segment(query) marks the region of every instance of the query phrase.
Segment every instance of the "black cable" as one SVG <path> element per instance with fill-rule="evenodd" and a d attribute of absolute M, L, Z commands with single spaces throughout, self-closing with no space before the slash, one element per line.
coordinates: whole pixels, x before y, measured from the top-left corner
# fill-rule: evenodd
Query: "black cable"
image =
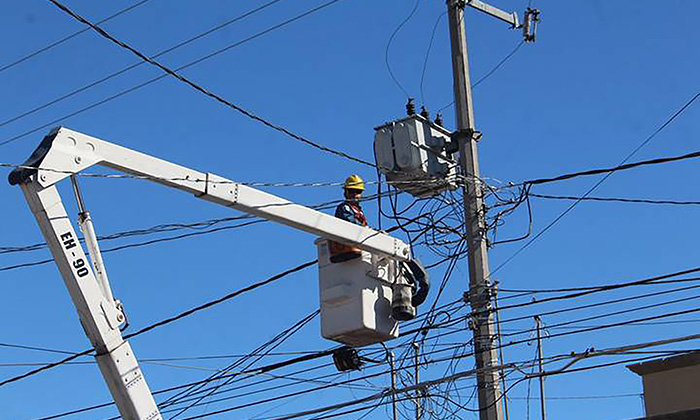
<path fill-rule="evenodd" d="M 288 275 L 304 269 L 316 264 L 316 260 L 307 262 L 278 274 L 260 282 L 252 284 L 246 287 L 228 294 L 222 297 L 198 306 L 183 312 L 177 315 L 160 321 L 145 327 L 133 333 L 123 336 L 124 340 L 137 336 L 195 313 L 231 299 L 241 294 L 258 288 L 280 279 Z M 41 372 L 61 365 L 80 357 L 91 353 L 94 350 L 91 348 L 70 356 L 62 360 L 8 379 L 0 381 L 0 387 L 5 385 L 34 375 Z"/>
<path fill-rule="evenodd" d="M 687 297 L 642 306 L 601 314 L 557 323 L 547 326 L 547 328 L 554 328 L 566 326 L 571 324 L 609 317 L 624 314 L 655 308 L 667 305 L 695 300 L 700 298 L 700 294 L 695 296 Z M 532 328 L 531 330 L 518 332 L 515 333 L 503 334 L 503 336 L 513 336 L 528 333 L 534 331 Z"/>
<path fill-rule="evenodd" d="M 499 291 L 504 292 L 510 292 L 523 293 L 526 295 L 541 293 L 554 293 L 567 292 L 591 290 L 596 290 L 605 287 L 614 286 L 615 284 L 606 285 L 583 287 L 548 289 L 503 289 L 499 288 Z M 700 277 L 695 277 L 693 278 L 680 279 L 664 281 L 656 281 L 652 283 L 644 283 L 639 285 L 673 284 L 686 282 L 699 281 Z"/>
<path fill-rule="evenodd" d="M 266 367 L 256 369 L 250 372 L 252 373 L 263 373 L 268 371 L 274 369 L 281 367 L 278 363 L 274 365 L 269 365 Z M 241 396 L 237 394 L 236 396 L 222 398 L 217 400 L 211 401 L 209 403 L 219 402 L 236 398 Z M 278 389 L 294 384 L 286 384 L 288 385 L 283 385 L 267 389 L 268 391 L 274 389 Z M 250 395 L 255 393 L 267 391 L 265 390 L 261 390 L 259 391 L 255 391 L 251 393 L 245 395 Z M 265 380 L 258 383 L 264 383 L 270 380 Z M 449 349 L 445 350 L 441 350 L 437 352 L 449 351 Z M 319 352 L 319 355 L 328 355 L 326 354 L 320 354 L 326 352 Z M 287 396 L 293 396 L 297 394 L 291 394 Z M 243 387 L 238 387 L 233 389 L 239 389 Z M 462 344 L 459 344 L 455 346 L 462 346 Z M 226 391 L 221 392 L 230 392 L 231 390 Z M 356 380 L 363 379 L 364 378 L 359 378 Z M 449 358 L 443 360 L 449 360 Z M 286 362 L 285 365 L 289 365 Z M 327 375 L 323 377 L 329 377 Z M 248 385 L 254 385 L 253 383 Z M 330 386 L 339 385 L 337 384 L 333 385 Z M 216 394 L 221 393 L 220 391 Z M 436 351 L 432 353 L 437 353 Z"/>
<path fill-rule="evenodd" d="M 299 362 L 313 359 L 331 354 L 333 349 L 325 351 L 321 351 L 314 355 L 309 355 L 312 357 L 303 357 L 280 363 L 270 365 L 250 371 L 250 373 L 263 373 Z M 240 394 L 233 397 L 228 397 L 213 401 L 209 403 L 222 401 L 240 397 Z M 266 389 L 269 390 L 278 389 L 291 385 L 289 384 Z M 449 349 L 444 349 L 432 353 L 435 353 L 449 351 Z M 250 394 L 267 391 L 265 389 L 260 391 L 255 391 Z M 269 380 L 259 381 L 259 383 L 269 382 Z M 218 392 L 216 393 L 230 392 L 231 390 Z M 457 347 L 462 346 L 462 344 L 458 344 L 454 346 Z M 321 377 L 322 378 L 328 377 L 328 375 Z M 229 377 L 232 375 L 228 375 L 225 377 Z M 406 346 L 408 342 L 403 345 Z M 240 389 L 240 387 L 235 388 L 236 389 Z M 255 385 L 254 383 L 249 385 Z M 201 392 L 207 392 L 205 390 Z"/>
<path fill-rule="evenodd" d="M 189 223 L 173 223 L 161 224 L 146 228 L 142 228 L 123 231 L 97 237 L 98 241 L 107 241 L 131 237 L 144 236 L 152 234 L 169 232 L 188 229 L 200 230 L 201 234 L 217 232 L 222 229 L 216 229 L 205 231 L 203 229 L 212 227 L 221 223 L 234 221 L 255 219 L 255 216 L 248 214 L 245 215 L 211 219 Z M 8 246 L 0 247 L 0 255 L 14 253 L 34 251 L 47 248 L 46 242 L 22 246 Z M 344 200 L 335 200 L 318 204 L 307 205 L 309 207 L 316 210 L 326 210 L 342 202 Z M 360 201 L 369 201 L 381 196 L 382 192 L 378 194 L 361 198 Z M 223 229 L 228 229 L 247 226 L 254 223 L 244 223 L 232 226 L 228 226 Z M 163 240 L 165 241 L 182 238 L 178 237 L 168 237 Z M 266 222 L 266 220 L 256 219 L 255 223 L 261 223 Z M 84 238 L 80 237 L 79 242 L 84 244 Z M 146 243 L 138 243 L 137 246 Z M 390 195 L 389 191 L 386 195 Z"/>
<path fill-rule="evenodd" d="M 73 355 L 74 352 L 52 349 L 41 347 L 23 345 L 7 343 L 0 343 L 0 347 L 13 348 L 18 349 L 38 351 L 51 353 L 68 354 Z"/>
<path fill-rule="evenodd" d="M 492 276 L 543 235 L 579 204 L 583 200 L 579 199 L 573 203 L 568 207 L 539 232 L 500 264 L 489 274 Z M 645 139 L 629 154 L 625 157 L 617 167 L 624 166 L 626 162 L 630 159 L 642 148 L 647 144 L 678 117 L 700 97 L 700 91 L 693 96 L 678 110 Z M 608 172 L 604 176 L 590 188 L 586 192 L 581 198 L 587 197 L 612 175 L 616 170 Z"/>
<path fill-rule="evenodd" d="M 270 347 L 267 351 L 271 351 L 278 347 L 293 335 L 300 330 L 319 314 L 321 310 L 316 310 L 263 345 L 256 349 L 256 352 L 264 350 L 266 347 Z M 176 418 L 191 408 L 199 404 L 204 399 L 214 394 L 217 390 L 231 382 L 237 376 L 232 376 L 223 382 L 218 384 L 205 394 L 198 397 L 191 404 L 186 407 L 181 409 L 173 416 L 169 418 L 171 420 Z M 210 378 L 213 381 L 218 380 L 216 378 L 225 374 L 242 363 L 247 358 L 243 358 L 238 362 L 230 365 L 219 373 Z M 262 356 L 248 356 L 255 359 L 247 364 L 243 369 L 250 369 L 257 361 L 261 360 Z M 181 397 L 180 400 L 192 394 L 192 390 Z M 179 401 L 176 399 L 170 399 L 170 404 L 175 404 Z"/>
<path fill-rule="evenodd" d="M 35 113 L 50 106 L 58 103 L 110 80 L 118 76 L 143 65 L 145 61 L 140 61 L 123 68 L 106 76 L 51 100 L 13 117 L 0 122 L 1 127 Z M 267 3 L 257 7 L 197 35 L 163 50 L 152 56 L 152 58 L 158 58 L 208 35 L 246 18 L 275 4 L 283 0 L 272 0 Z M 91 28 L 84 28 L 81 32 L 89 31 Z"/>
<path fill-rule="evenodd" d="M 106 403 L 92 406 L 55 415 L 33 420 L 50 420 L 66 416 L 109 406 L 115 403 Z M 157 395 L 188 387 L 194 384 L 207 383 L 211 381 L 207 379 L 202 381 L 197 381 L 187 384 L 181 385 L 153 392 L 154 395 Z M 386 370 L 382 372 L 349 380 L 334 384 L 327 384 L 326 388 L 366 379 L 386 374 Z M 273 365 L 256 369 L 252 371 L 243 373 L 251 373 L 269 371 Z M 269 391 L 279 389 L 293 385 L 294 384 L 286 384 L 255 392 Z M 247 387 L 271 381 L 267 379 L 253 384 L 243 386 Z M 278 398 L 286 398 L 300 394 L 298 392 L 293 394 L 288 394 Z M 444 359 L 435 361 L 438 362 L 450 360 L 453 358 L 449 357 Z M 410 369 L 416 367 L 414 365 L 404 367 L 404 369 Z M 336 374 L 326 375 L 320 378 L 325 378 L 331 376 L 335 376 Z M 463 346 L 462 342 L 454 345 L 454 347 Z M 317 369 L 318 368 L 304 369 L 307 371 Z M 256 402 L 245 406 L 256 405 Z M 229 377 L 237 374 L 229 374 Z M 238 387 L 233 390 L 243 388 Z"/>
<path fill-rule="evenodd" d="M 2 381 L 0 381 L 0 387 L 19 380 L 23 379 L 64 364 L 71 361 L 76 359 L 79 357 L 87 355 L 93 352 L 93 348 L 74 354 L 66 358 L 56 362 L 48 364 L 39 368 L 30 371 L 10 378 Z"/>
<path fill-rule="evenodd" d="M 525 183 L 529 185 L 536 185 L 566 180 L 582 176 L 586 176 L 607 173 L 609 174 L 614 172 L 632 169 L 637 167 L 649 165 L 660 164 L 677 161 L 700 157 L 700 151 L 694 152 L 678 156 L 659 158 L 625 164 L 620 165 L 610 168 L 595 169 L 565 174 L 550 178 L 544 178 L 526 181 Z M 585 199 L 588 195 L 583 195 L 578 201 Z"/>
<path fill-rule="evenodd" d="M 53 126 L 67 119 L 85 112 L 109 102 L 167 77 L 167 74 L 162 74 L 118 93 L 58 118 L 5 140 L 0 142 L 0 146 L 10 143 L 34 133 L 42 129 Z M 175 71 L 181 71 L 214 57 L 269 33 L 296 21 L 319 9 L 316 9 L 296 16 L 241 40 L 194 60 L 175 69 Z"/>
<path fill-rule="evenodd" d="M 542 338 L 548 339 L 584 333 L 634 324 L 659 319 L 700 312 L 700 307 L 691 309 L 653 316 L 623 321 L 577 329 L 577 330 L 563 332 L 546 335 Z M 510 347 L 517 344 L 522 344 L 532 341 L 528 338 L 526 339 L 510 342 L 501 347 Z M 465 357 L 475 355 L 473 353 L 463 356 Z"/>
<path fill-rule="evenodd" d="M 525 42 L 521 40 L 513 50 L 502 59 L 491 69 L 474 83 L 470 87 L 474 89 L 495 73 L 499 69 L 512 57 L 515 55 Z M 437 112 L 439 113 L 450 107 L 454 104 L 454 100 L 448 104 L 440 108 Z"/>
<path fill-rule="evenodd" d="M 146 235 L 153 233 L 167 232 L 174 230 L 192 228 L 200 228 L 204 226 L 212 226 L 219 223 L 229 221 L 254 218 L 250 215 L 240 216 L 208 220 L 189 224 L 172 224 L 158 225 L 150 228 L 125 231 L 97 238 L 100 240 L 111 240 L 126 237 Z M 248 222 L 178 235 L 113 247 L 113 248 L 104 249 L 101 253 L 106 253 L 144 246 L 213 233 L 221 231 L 239 228 L 260 223 L 264 223 L 267 221 L 258 219 Z M 45 248 L 46 244 L 35 244 L 22 247 L 0 247 L 0 254 L 6 253 L 30 251 Z M 51 263 L 54 259 L 45 259 L 45 260 L 0 267 L 0 272 L 36 266 Z M 326 208 L 328 203 L 321 203 L 323 204 L 310 206 L 318 210 Z M 388 228 L 386 232 L 391 232 L 398 227 Z M 375 198 L 373 197 L 366 197 L 367 201 Z M 81 244 L 85 240 L 81 238 L 80 240 Z M 330 202 L 331 205 L 336 202 Z"/>
<path fill-rule="evenodd" d="M 529 199 L 530 195 L 529 190 L 529 186 L 525 186 L 523 190 L 524 199 L 521 198 L 511 209 L 504 210 L 501 214 L 505 214 L 510 212 L 517 208 L 524 200 L 527 204 L 528 216 L 528 228 L 527 232 L 523 235 L 519 237 L 504 240 L 494 241 L 488 245 L 492 247 L 496 245 L 515 242 L 527 239 L 532 233 L 533 219 L 531 204 Z M 494 237 L 495 240 L 495 234 Z"/>
<path fill-rule="evenodd" d="M 206 404 L 216 403 L 251 395 L 263 392 L 267 392 L 284 388 L 298 384 L 284 384 L 260 390 L 253 391 L 242 395 L 238 393 L 235 395 L 210 401 Z M 319 387 L 324 389 L 362 380 L 384 374 L 384 372 L 380 372 L 379 374 L 368 375 L 361 377 L 338 383 L 325 383 L 323 387 Z M 239 386 L 228 390 L 216 392 L 218 394 L 227 393 L 247 387 L 260 384 L 266 383 L 276 378 L 260 381 L 258 383 Z M 301 391 L 283 395 L 276 395 L 276 399 L 288 398 L 305 393 L 305 391 Z M 319 379 L 337 376 L 337 374 L 336 373 L 329 375 L 325 375 L 319 378 L 315 378 L 317 383 Z M 261 372 L 265 369 L 257 369 L 251 372 Z M 257 405 L 255 404 L 247 404 L 244 406 Z M 450 360 L 448 357 L 442 360 Z M 242 406 L 234 409 L 244 408 Z M 307 380 L 307 382 L 312 382 L 312 380 Z M 413 365 L 406 368 L 414 367 Z"/>
<path fill-rule="evenodd" d="M 441 20 L 447 13 L 446 11 L 439 15 L 432 29 L 431 35 L 428 46 L 423 63 L 422 71 L 421 72 L 420 85 L 421 103 L 426 104 L 424 92 L 424 81 L 426 73 L 429 56 L 431 51 L 437 28 Z"/>
<path fill-rule="evenodd" d="M 299 265 L 295 267 L 273 276 L 263 281 L 252 284 L 244 288 L 237 290 L 222 297 L 198 306 L 183 312 L 177 315 L 160 321 L 150 325 L 130 334 L 126 334 L 123 338 L 126 340 L 157 328 L 188 316 L 200 311 L 231 299 L 239 295 L 253 290 L 266 285 L 289 275 L 307 268 L 316 264 L 318 260 L 313 260 Z"/>
<path fill-rule="evenodd" d="M 0 67 L 0 72 L 7 70 L 25 61 L 51 49 L 89 30 L 87 27 L 72 34 L 51 43 L 26 55 L 21 58 Z M 97 24 L 105 23 L 121 15 L 146 3 L 151 0 L 142 0 L 138 2 L 118 11 L 115 13 L 97 22 Z"/>
<path fill-rule="evenodd" d="M 695 206 L 700 205 L 700 201 L 688 201 L 666 200 L 639 199 L 621 198 L 599 197 L 566 196 L 554 195 L 549 195 L 530 193 L 529 195 L 533 197 L 548 199 L 565 200 L 587 201 L 608 202 L 637 203 L 648 204 L 671 205 L 691 205 Z"/>
<path fill-rule="evenodd" d="M 652 284 L 657 281 L 693 273 L 700 272 L 700 268 L 694 268 L 686 270 L 657 276 L 639 280 L 624 283 L 607 285 L 591 290 L 581 291 L 565 295 L 551 297 L 535 301 L 508 305 L 499 308 L 502 310 L 517 308 L 554 301 L 576 298 L 592 294 L 606 291 L 647 284 Z"/>
<path fill-rule="evenodd" d="M 226 230 L 234 229 L 265 222 L 263 220 L 253 220 L 253 221 L 210 229 L 202 231 L 193 232 L 167 237 L 118 246 L 102 250 L 103 254 L 122 250 L 132 248 L 151 245 L 159 243 L 166 242 L 218 232 Z M 38 261 L 2 267 L 0 267 L 0 272 L 46 264 L 55 261 L 52 259 L 47 259 Z"/>
<path fill-rule="evenodd" d="M 270 128 L 320 150 L 329 153 L 366 165 L 374 167 L 375 165 L 364 160 L 356 158 L 343 152 L 334 150 L 314 142 L 300 135 L 296 134 L 281 126 L 275 124 L 237 105 L 208 89 L 207 89 L 183 76 L 174 70 L 147 56 L 128 44 L 112 36 L 102 28 L 96 25 L 73 11 L 56 0 L 48 0 L 54 5 L 80 22 L 88 25 L 101 36 L 111 41 L 121 47 L 130 51 L 144 61 L 152 65 L 157 67 L 169 75 L 186 84 L 201 93 L 258 122 Z M 296 20 L 339 2 L 340 0 L 331 0 L 316 7 L 294 18 Z"/>
<path fill-rule="evenodd" d="M 694 286 L 690 286 L 668 290 L 632 296 L 588 304 L 576 306 L 572 306 L 562 309 L 561 309 L 538 313 L 537 315 L 541 317 L 549 315 L 557 315 L 578 310 L 586 309 L 624 302 L 669 294 L 684 291 L 692 290 L 700 287 L 700 285 L 696 285 Z M 501 321 L 501 324 L 532 318 L 532 315 L 526 315 L 513 318 L 509 318 Z"/>
<path fill-rule="evenodd" d="M 400 23 L 392 33 L 387 43 L 385 50 L 385 63 L 390 76 L 395 83 L 408 99 L 410 96 L 408 93 L 397 79 L 392 70 L 389 61 L 389 53 L 390 47 L 395 37 L 403 26 L 413 17 L 419 5 L 420 0 L 416 0 L 416 1 L 411 11 L 407 17 Z"/>

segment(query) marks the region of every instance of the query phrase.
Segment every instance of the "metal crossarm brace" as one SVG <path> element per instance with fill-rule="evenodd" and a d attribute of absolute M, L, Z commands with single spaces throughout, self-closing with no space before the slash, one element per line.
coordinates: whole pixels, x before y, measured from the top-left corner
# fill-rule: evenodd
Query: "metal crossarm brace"
<path fill-rule="evenodd" d="M 516 12 L 509 13 L 483 2 L 479 0 L 465 0 L 465 4 L 473 8 L 490 15 L 498 19 L 510 24 L 514 28 L 518 28 L 521 26 L 519 22 L 518 16 Z"/>

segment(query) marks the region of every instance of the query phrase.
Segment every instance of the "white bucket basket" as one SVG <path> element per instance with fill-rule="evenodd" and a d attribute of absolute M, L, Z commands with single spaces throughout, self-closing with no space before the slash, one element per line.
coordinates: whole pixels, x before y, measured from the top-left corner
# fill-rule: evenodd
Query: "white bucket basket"
<path fill-rule="evenodd" d="M 365 346 L 397 338 L 399 334 L 398 322 L 391 317 L 392 307 L 392 290 L 391 285 L 395 273 L 394 262 L 388 259 L 380 260 L 364 250 L 361 258 L 339 263 L 330 262 L 328 239 L 319 239 L 315 241 L 318 250 L 319 284 L 321 324 L 321 334 L 324 338 L 355 347 Z"/>

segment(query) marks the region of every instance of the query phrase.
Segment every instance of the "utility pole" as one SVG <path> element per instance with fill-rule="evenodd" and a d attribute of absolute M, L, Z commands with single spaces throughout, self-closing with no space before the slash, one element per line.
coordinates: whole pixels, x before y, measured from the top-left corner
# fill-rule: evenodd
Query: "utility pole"
<path fill-rule="evenodd" d="M 389 352 L 389 358 L 391 374 L 391 384 L 392 396 L 391 394 L 392 402 L 392 420 L 398 420 L 398 417 L 396 401 L 396 383 L 395 360 L 395 356 L 393 350 Z"/>
<path fill-rule="evenodd" d="M 500 315 L 498 305 L 498 283 L 494 281 L 494 305 L 496 321 L 497 333 L 497 340 L 500 360 L 502 364 L 505 359 L 503 352 L 503 348 L 501 338 L 502 338 L 500 326 Z M 507 396 L 504 396 L 503 401 L 504 410 L 505 414 L 505 420 L 509 420 L 509 415 L 508 400 Z M 506 380 L 506 376 L 503 369 L 500 370 L 501 378 L 501 383 L 504 390 L 508 389 Z"/>
<path fill-rule="evenodd" d="M 481 136 L 475 129 L 474 116 L 464 21 L 464 10 L 466 5 L 510 24 L 512 28 L 524 28 L 523 34 L 526 42 L 535 41 L 534 32 L 539 16 L 539 12 L 529 9 L 525 12 L 525 25 L 520 24 L 516 13 L 508 13 L 478 0 L 447 0 L 453 72 L 453 82 L 457 130 L 453 138 L 457 143 L 460 154 L 460 164 L 464 178 L 463 195 L 468 252 L 469 276 L 469 301 L 474 315 L 474 352 L 476 361 L 479 410 L 480 420 L 503 420 L 502 397 L 500 386 L 500 371 L 492 368 L 498 365 L 498 355 L 493 345 L 496 338 L 494 328 L 496 321 L 491 304 L 493 293 L 489 281 L 490 276 L 487 250 L 485 217 L 477 148 L 477 142 Z"/>
<path fill-rule="evenodd" d="M 472 310 L 476 315 L 474 330 L 474 354 L 476 359 L 479 414 L 481 420 L 503 420 L 499 371 L 491 368 L 498 365 L 498 356 L 493 346 L 496 337 L 494 332 L 495 318 L 491 310 L 488 261 L 482 191 L 479 181 L 480 175 L 477 148 L 477 137 L 475 128 L 464 22 L 463 2 L 456 0 L 447 0 L 452 57 L 457 134 L 462 173 L 464 177 L 463 195 L 468 252 L 469 276 L 469 300 Z"/>
<path fill-rule="evenodd" d="M 541 325 L 541 320 L 539 316 L 534 317 L 536 323 L 537 331 L 537 343 L 538 353 L 539 375 L 540 398 L 541 406 L 541 412 L 542 420 L 546 420 L 545 398 L 544 389 L 544 372 L 542 363 L 543 355 L 542 348 Z"/>
<path fill-rule="evenodd" d="M 414 354 L 415 374 L 415 381 L 416 387 L 420 382 L 419 376 L 420 364 L 420 346 L 417 342 L 413 342 L 412 346 L 415 352 Z M 422 417 L 422 391 L 419 387 L 416 390 L 416 399 L 415 416 L 416 420 L 420 420 Z"/>

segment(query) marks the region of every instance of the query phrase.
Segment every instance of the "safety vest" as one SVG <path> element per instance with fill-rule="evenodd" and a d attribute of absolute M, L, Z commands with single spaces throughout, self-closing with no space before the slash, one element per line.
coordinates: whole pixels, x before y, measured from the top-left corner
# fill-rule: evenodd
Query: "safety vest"
<path fill-rule="evenodd" d="M 347 201 L 340 204 L 336 210 L 335 216 L 349 222 L 363 226 L 367 226 L 367 220 L 359 204 Z M 340 243 L 333 241 L 329 241 L 330 260 L 335 263 L 347 261 L 361 257 L 361 250 L 357 247 Z"/>

